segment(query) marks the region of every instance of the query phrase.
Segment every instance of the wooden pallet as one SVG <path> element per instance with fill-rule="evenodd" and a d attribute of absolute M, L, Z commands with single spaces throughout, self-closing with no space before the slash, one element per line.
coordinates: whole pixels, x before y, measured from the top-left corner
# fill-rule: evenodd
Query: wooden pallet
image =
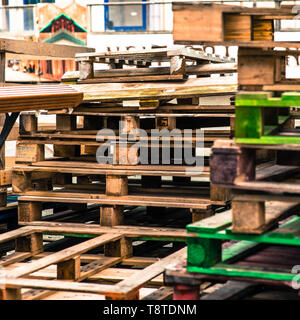
<path fill-rule="evenodd" d="M 294 120 L 297 119 L 297 106 L 300 106 L 299 92 L 288 92 L 282 93 L 281 97 L 273 97 L 271 92 L 239 92 L 236 97 L 236 115 L 235 142 L 245 144 L 278 145 L 299 144 L 298 131 L 295 127 Z M 294 107 L 294 111 L 290 110 Z"/>
<path fill-rule="evenodd" d="M 181 180 L 175 177 L 170 181 L 162 180 L 161 175 L 166 173 L 152 170 L 139 172 L 130 170 L 109 170 L 110 174 L 106 173 L 101 168 L 97 173 L 97 169 L 79 168 L 35 166 L 21 166 L 15 168 L 13 179 L 13 189 L 15 194 L 23 195 L 19 199 L 19 222 L 24 221 L 41 220 L 42 210 L 41 204 L 45 202 L 81 204 L 100 204 L 98 219 L 101 225 L 115 225 L 122 224 L 124 220 L 124 206 L 147 206 L 148 212 L 164 212 L 165 208 L 186 208 L 190 210 L 194 221 L 211 214 L 218 208 L 229 205 L 230 195 L 219 188 L 210 188 L 209 183 L 201 181 L 191 182 L 185 175 Z M 141 173 L 143 177 L 131 180 L 130 175 L 135 175 Z M 71 177 L 77 175 L 77 183 L 72 183 Z"/>
<path fill-rule="evenodd" d="M 195 2 L 197 3 L 173 3 L 174 24 L 173 29 L 173 38 L 175 44 L 185 44 L 189 45 L 198 44 L 209 44 L 213 45 L 222 44 L 228 46 L 235 45 L 245 47 L 257 47 L 266 48 L 283 47 L 287 48 L 291 47 L 296 48 L 300 48 L 300 43 L 296 41 L 294 42 L 274 41 L 274 28 L 273 26 L 274 20 L 289 19 L 294 19 L 298 12 L 293 11 L 291 6 L 284 6 L 276 8 L 243 7 L 243 6 Z"/>
<path fill-rule="evenodd" d="M 265 219 L 265 201 L 282 201 L 295 202 L 299 201 L 299 192 L 297 183 L 299 167 L 299 131 L 295 126 L 295 119 L 297 119 L 298 92 L 285 92 L 279 97 L 273 97 L 271 93 L 259 92 L 239 92 L 236 97 L 236 114 L 235 141 L 217 141 L 212 149 L 211 166 L 211 180 L 213 185 L 233 189 L 232 197 L 233 201 L 232 205 L 234 230 L 253 232 L 263 226 Z M 261 151 L 269 153 L 273 161 L 271 165 L 257 171 L 257 154 Z M 292 107 L 296 109 L 291 111 Z"/>
<path fill-rule="evenodd" d="M 298 300 L 300 299 L 297 291 L 288 287 L 281 287 L 252 282 L 248 282 L 235 280 L 229 280 L 225 282 L 220 279 L 207 279 L 205 275 L 193 272 L 188 272 L 186 266 L 186 259 L 182 259 L 166 267 L 164 274 L 164 284 L 168 287 L 173 287 L 173 300 L 203 300 L 208 301 L 235 300 Z"/>
<path fill-rule="evenodd" d="M 297 260 L 300 253 L 299 246 L 300 242 L 298 237 L 299 231 L 299 217 L 293 217 L 280 224 L 280 226 L 260 235 L 253 235 L 233 232 L 231 216 L 230 212 L 225 212 L 220 214 L 215 217 L 206 219 L 187 226 L 188 232 L 196 233 L 197 237 L 191 238 L 187 238 L 188 246 L 188 262 L 187 271 L 201 274 L 210 279 L 219 279 L 247 281 L 292 287 L 292 280 L 298 281 L 292 271 L 292 267 L 297 264 Z M 222 249 L 222 240 L 234 241 L 234 244 L 225 249 Z"/>
<path fill-rule="evenodd" d="M 266 207 L 265 203 L 268 201 L 285 201 L 287 206 L 290 202 L 299 202 L 299 190 L 297 181 L 299 176 L 299 167 L 295 157 L 299 151 L 289 151 L 289 145 L 284 145 L 287 149 L 281 149 L 279 144 L 274 146 L 276 154 L 277 164 L 273 162 L 256 168 L 256 157 L 257 149 L 261 148 L 266 151 L 262 145 L 253 145 L 252 148 L 248 148 L 249 145 L 238 145 L 219 141 L 212 149 L 211 166 L 211 181 L 214 186 L 229 188 L 232 192 L 233 229 L 239 232 L 256 232 L 265 230 L 264 225 L 266 221 Z"/>
<path fill-rule="evenodd" d="M 38 131 L 38 124 L 35 114 L 22 114 L 20 118 L 20 136 L 17 146 L 16 164 L 14 174 L 13 190 L 18 194 L 29 197 L 26 201 L 32 202 L 34 206 L 42 202 L 97 203 L 103 205 L 101 223 L 113 225 L 122 222 L 122 205 L 136 205 L 152 207 L 168 207 L 191 208 L 194 217 L 212 212 L 215 206 L 227 206 L 229 199 L 229 194 L 218 188 L 210 190 L 200 182 L 190 188 L 186 185 L 190 183 L 191 177 L 204 178 L 209 178 L 208 160 L 206 158 L 205 167 L 196 173 L 194 167 L 184 164 L 178 165 L 172 158 L 169 165 L 164 165 L 160 158 L 159 164 L 151 165 L 138 164 L 138 151 L 129 157 L 123 155 L 134 142 L 140 141 L 141 147 L 149 145 L 148 138 L 130 142 L 124 151 L 121 137 L 123 133 L 128 133 L 143 126 L 143 120 L 135 115 L 125 115 L 120 118 L 127 124 L 119 131 L 114 126 L 120 117 L 106 117 L 100 116 L 95 112 L 89 112 L 89 106 L 85 106 L 86 111 L 73 114 L 56 114 L 56 131 Z M 97 141 L 96 134 L 102 127 L 107 128 L 113 128 L 117 135 L 116 146 L 112 155 L 113 164 L 100 164 L 95 161 L 96 150 L 105 141 Z M 157 117 L 144 125 L 159 129 L 172 129 L 179 127 L 195 129 L 199 126 L 199 120 L 193 122 L 191 118 L 180 117 Z M 212 130 L 205 131 L 204 146 L 209 147 L 217 139 L 221 137 L 230 137 L 230 130 Z M 54 144 L 54 156 L 59 158 L 45 160 L 44 148 L 46 144 Z M 168 176 L 173 178 L 173 186 L 162 183 L 161 176 Z M 83 128 L 77 128 L 76 119 L 79 114 L 84 116 L 83 123 Z M 195 135 L 188 139 L 195 151 L 197 139 Z M 141 175 L 141 180 L 132 182 L 127 177 Z M 171 148 L 176 149 L 177 139 L 171 138 Z M 72 176 L 77 178 L 77 184 L 72 184 Z M 159 150 L 163 148 L 161 137 L 158 146 Z M 53 190 L 53 186 L 64 187 L 59 190 Z M 211 124 L 217 124 L 213 118 Z M 98 105 L 96 111 L 102 110 Z M 209 124 L 206 118 L 203 123 Z M 227 120 L 227 125 L 231 123 Z"/>
<path fill-rule="evenodd" d="M 295 91 L 300 90 L 300 83 L 298 78 L 287 78 L 286 71 L 288 62 L 291 57 L 293 57 L 298 60 L 300 54 L 300 50 L 292 50 L 288 49 L 282 50 L 259 48 L 253 48 L 239 47 L 238 52 L 238 84 L 240 90 L 249 91 L 274 91 L 278 92 L 290 91 L 294 92 Z"/>
<path fill-rule="evenodd" d="M 175 247 L 160 259 L 148 256 L 136 257 L 132 254 L 138 246 L 134 241 L 164 241 L 165 244 L 176 241 L 184 241 L 186 237 L 186 232 L 180 229 L 120 227 L 116 228 L 98 227 L 94 225 L 61 225 L 57 223 L 41 222 L 37 225 L 31 225 L 0 235 L 0 243 L 15 240 L 16 244 L 16 251 L 0 259 L 0 265 L 6 270 L 6 277 L 1 278 L 1 298 L 8 300 L 17 300 L 24 299 L 28 300 L 45 298 L 58 291 L 85 293 L 103 295 L 108 299 L 120 300 L 139 299 L 139 290 L 143 287 L 162 287 L 162 280 L 158 277 L 164 270 L 165 266 L 174 261 L 185 252 L 186 248 L 176 251 Z M 70 239 L 77 240 L 77 244 L 69 245 L 64 249 L 54 252 L 48 252 L 44 250 L 42 234 L 65 235 Z M 170 296 L 171 292 L 165 288 L 161 288 L 156 294 L 161 298 Z M 30 263 L 23 262 L 29 259 Z M 151 296 L 155 297 L 155 291 Z"/>
<path fill-rule="evenodd" d="M 214 72 L 224 71 L 226 70 L 230 72 L 234 69 L 234 59 L 204 52 L 204 51 L 187 48 L 174 49 L 170 48 L 156 48 L 158 49 L 118 51 L 111 51 L 88 54 L 80 54 L 76 55 L 76 61 L 79 62 L 79 82 L 87 83 L 130 82 L 171 81 L 170 80 L 178 81 L 186 80 L 189 74 L 197 74 L 207 72 L 210 68 Z M 206 64 L 211 62 L 218 63 L 231 63 L 231 66 L 217 66 L 213 65 L 205 70 L 191 65 L 191 63 Z M 150 67 L 153 62 L 161 63 L 168 62 L 170 66 L 166 67 L 139 68 L 131 69 L 123 69 L 123 65 L 134 65 L 138 67 Z M 94 73 L 94 63 L 104 63 L 109 65 L 111 69 L 107 70 L 99 70 Z M 76 76 L 68 74 L 62 80 L 67 81 L 76 79 Z"/>

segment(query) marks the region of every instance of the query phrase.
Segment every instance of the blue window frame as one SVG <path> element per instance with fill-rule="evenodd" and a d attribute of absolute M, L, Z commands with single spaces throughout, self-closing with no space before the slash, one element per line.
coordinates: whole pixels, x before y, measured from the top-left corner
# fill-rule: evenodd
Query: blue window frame
<path fill-rule="evenodd" d="M 113 6 L 105 5 L 104 11 L 105 17 L 105 30 L 122 31 L 145 31 L 147 27 L 147 5 L 143 4 L 139 4 L 147 0 L 140 0 L 142 1 L 137 1 L 137 5 L 115 5 Z M 125 0 L 105 0 L 105 3 L 114 2 L 121 2 Z"/>
<path fill-rule="evenodd" d="M 33 11 L 30 7 L 30 9 L 24 8 L 24 30 L 28 31 L 30 30 L 34 30 L 34 18 Z M 53 3 L 56 1 L 54 0 L 23 0 L 23 4 L 26 5 L 33 5 L 41 2 L 48 3 Z"/>

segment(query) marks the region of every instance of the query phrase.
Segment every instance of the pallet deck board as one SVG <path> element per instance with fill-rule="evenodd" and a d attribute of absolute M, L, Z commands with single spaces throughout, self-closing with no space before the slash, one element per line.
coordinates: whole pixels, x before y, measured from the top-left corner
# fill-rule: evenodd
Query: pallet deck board
<path fill-rule="evenodd" d="M 18 86 L 16 91 L 16 87 L 0 87 L 0 111 L 3 113 L 24 111 L 27 110 L 39 110 L 63 108 L 70 107 L 68 108 L 73 108 L 80 104 L 83 97 L 83 93 L 69 86 L 55 85 L 43 85 L 31 86 Z"/>
<path fill-rule="evenodd" d="M 219 79 L 189 79 L 183 83 L 177 83 L 171 84 L 166 82 L 164 83 L 149 83 L 143 84 L 135 83 L 125 84 L 121 83 L 97 84 L 84 84 L 70 85 L 73 89 L 84 92 L 83 102 L 92 102 L 96 101 L 101 102 L 112 101 L 135 100 L 151 98 L 152 99 L 170 99 L 186 97 L 226 95 L 235 94 L 237 89 L 236 82 L 233 77 L 227 77 L 230 79 L 217 78 Z"/>

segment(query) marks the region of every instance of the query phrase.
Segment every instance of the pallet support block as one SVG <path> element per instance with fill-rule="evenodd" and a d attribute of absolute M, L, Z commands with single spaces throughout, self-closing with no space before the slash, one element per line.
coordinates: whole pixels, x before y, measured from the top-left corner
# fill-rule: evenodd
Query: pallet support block
<path fill-rule="evenodd" d="M 20 300 L 22 299 L 21 290 L 22 289 L 16 288 L 8 288 L 4 289 L 0 289 L 0 300 Z"/>
<path fill-rule="evenodd" d="M 255 49 L 249 48 L 239 47 L 238 52 L 238 84 L 243 87 L 240 88 L 247 90 L 247 88 L 256 88 L 260 90 L 260 86 L 267 85 L 274 85 L 276 78 L 276 58 L 273 54 L 265 55 L 261 49 Z"/>
<path fill-rule="evenodd" d="M 214 239 L 202 239 L 192 237 L 187 239 L 188 248 L 187 246 L 188 254 L 188 266 L 210 267 L 214 265 L 222 260 L 222 241 Z"/>
<path fill-rule="evenodd" d="M 42 204 L 39 202 L 32 202 L 20 201 L 18 204 L 18 221 L 21 222 L 25 222 L 40 221 L 42 217 Z"/>
<path fill-rule="evenodd" d="M 232 230 L 235 232 L 250 232 L 261 227 L 265 224 L 265 203 L 258 201 L 237 201 L 233 200 L 232 203 Z"/>
<path fill-rule="evenodd" d="M 255 174 L 256 154 L 254 149 L 247 149 L 238 147 L 233 141 L 220 140 L 215 142 L 212 149 L 212 153 L 210 161 L 210 167 L 211 169 L 210 176 L 212 184 L 222 184 L 231 185 L 237 182 L 246 181 L 250 181 L 255 179 Z M 222 170 L 218 170 L 221 166 Z"/>
<path fill-rule="evenodd" d="M 173 300 L 199 300 L 200 296 L 200 287 L 199 285 L 195 286 L 179 285 L 175 285 L 173 291 Z"/>
<path fill-rule="evenodd" d="M 64 261 L 57 263 L 57 279 L 64 280 L 71 280 L 76 281 L 79 279 L 80 275 L 80 267 L 81 269 L 80 262 L 80 256 L 77 256 L 77 257 Z"/>
<path fill-rule="evenodd" d="M 79 68 L 80 80 L 84 80 L 91 79 L 94 77 L 94 71 L 93 60 L 89 60 L 85 61 L 80 61 L 79 66 Z"/>
<path fill-rule="evenodd" d="M 17 238 L 15 241 L 15 251 L 18 252 L 29 252 L 33 255 L 43 252 L 43 238 L 42 234 L 36 233 L 35 233 L 28 236 Z"/>
<path fill-rule="evenodd" d="M 210 200 L 213 201 L 225 201 L 225 202 L 230 200 L 230 196 L 231 194 L 230 189 L 226 188 L 224 188 L 210 185 Z"/>
<path fill-rule="evenodd" d="M 133 240 L 125 237 L 122 237 L 122 238 L 116 241 L 108 243 L 104 245 L 104 255 L 108 257 L 116 257 L 127 258 L 131 257 L 133 253 L 132 241 Z"/>
<path fill-rule="evenodd" d="M 29 163 L 43 161 L 45 158 L 45 150 L 44 145 L 30 144 L 22 144 L 24 143 L 17 142 L 16 153 L 16 163 Z"/>
<path fill-rule="evenodd" d="M 75 115 L 56 114 L 56 130 L 59 131 L 69 131 L 76 130 L 77 125 L 76 123 L 77 119 Z"/>
<path fill-rule="evenodd" d="M 184 57 L 176 56 L 172 56 L 170 60 L 170 74 L 173 75 L 185 75 L 186 72 L 185 71 L 186 63 Z"/>
<path fill-rule="evenodd" d="M 106 178 L 106 195 L 109 196 L 123 196 L 128 194 L 128 178 L 127 176 L 107 175 Z"/>
<path fill-rule="evenodd" d="M 106 205 L 100 207 L 100 225 L 103 226 L 113 226 L 117 225 L 122 224 L 123 220 L 123 206 L 118 205 L 116 206 L 110 206 Z"/>
<path fill-rule="evenodd" d="M 53 175 L 53 184 L 56 185 L 61 185 L 72 184 L 72 174 L 64 173 L 65 174 L 59 173 Z M 77 177 L 77 181 L 78 183 L 78 178 L 80 177 Z"/>
<path fill-rule="evenodd" d="M 20 135 L 25 134 L 27 134 L 36 133 L 38 128 L 38 120 L 35 114 L 23 113 L 21 113 L 19 122 L 20 124 L 19 131 Z"/>

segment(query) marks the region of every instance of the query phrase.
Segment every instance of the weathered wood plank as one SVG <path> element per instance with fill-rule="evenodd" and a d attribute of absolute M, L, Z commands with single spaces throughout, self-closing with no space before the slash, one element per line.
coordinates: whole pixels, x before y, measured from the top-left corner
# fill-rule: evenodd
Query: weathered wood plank
<path fill-rule="evenodd" d="M 44 59 L 73 59 L 77 53 L 83 53 L 96 51 L 92 48 L 88 48 L 86 47 L 76 46 L 62 45 L 52 44 L 22 40 L 17 40 L 2 38 L 0 38 L 0 51 L 3 51 L 7 53 L 7 59 L 14 59 L 21 55 L 23 59 L 28 58 L 36 58 L 37 60 Z"/>

